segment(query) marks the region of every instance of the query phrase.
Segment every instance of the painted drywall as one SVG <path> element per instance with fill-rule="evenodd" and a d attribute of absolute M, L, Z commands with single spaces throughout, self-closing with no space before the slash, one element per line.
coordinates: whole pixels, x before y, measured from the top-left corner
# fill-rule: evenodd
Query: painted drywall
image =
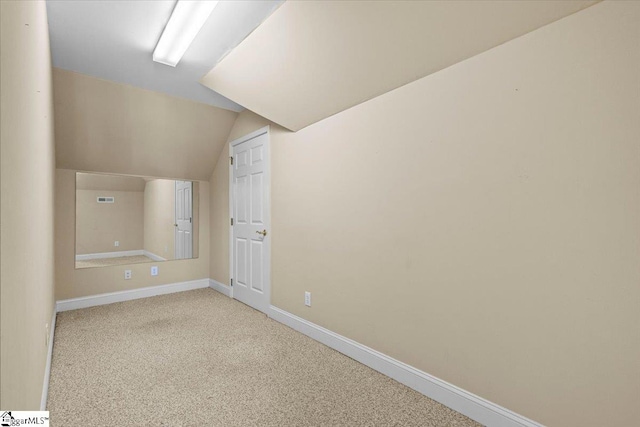
<path fill-rule="evenodd" d="M 365 101 L 442 69 L 591 5 L 595 1 L 541 1 L 460 0 L 452 1 L 287 1 L 238 46 L 223 59 L 201 80 L 204 85 L 278 124 L 295 131 Z"/>
<path fill-rule="evenodd" d="M 89 254 L 122 251 L 139 250 L 143 249 L 144 233 L 145 226 L 144 197 L 144 192 L 136 191 L 76 190 L 76 254 Z M 108 196 L 114 197 L 114 203 L 97 203 L 97 197 Z M 115 246 L 117 240 L 119 245 Z"/>
<path fill-rule="evenodd" d="M 350 109 L 296 133 L 272 131 L 272 304 L 380 351 L 548 426 L 633 426 L 640 417 L 640 309 L 640 48 L 640 2 L 603 2 L 463 62 Z M 214 215 L 225 214 L 225 220 L 212 218 L 212 233 L 226 235 L 226 162 L 220 161 L 212 178 Z M 244 111 L 233 128 L 237 137 L 269 123 Z M 211 260 L 212 277 L 227 278 L 227 259 Z M 227 239 L 219 239 L 215 255 L 228 256 Z M 304 291 L 312 291 L 313 307 L 304 307 Z"/>
<path fill-rule="evenodd" d="M 87 190 L 106 190 L 129 191 L 144 191 L 146 182 L 145 178 L 133 176 L 105 174 L 83 173 L 76 173 L 76 189 Z"/>
<path fill-rule="evenodd" d="M 55 167 L 51 67 L 46 9 L 43 1 L 17 2 L 1 1 L 0 6 L 0 154 L 1 161 L 0 190 L 1 245 L 0 273 L 0 408 L 16 410 L 39 410 L 47 355 L 45 323 L 50 325 L 54 308 L 54 200 L 54 171 Z"/>
<path fill-rule="evenodd" d="M 159 40 L 175 6 L 175 1 L 47 1 L 49 17 L 52 55 L 54 66 L 113 81 L 118 82 L 241 112 L 242 107 L 201 86 L 197 80 L 256 28 L 283 0 L 261 0 L 257 1 L 228 1 L 219 3 L 189 46 L 177 67 L 169 67 L 149 59 Z"/>
<path fill-rule="evenodd" d="M 75 232 L 75 170 L 56 169 L 55 192 L 55 229 L 56 233 L 55 246 L 55 273 L 56 279 L 55 294 L 56 300 L 66 299 L 172 283 L 208 278 L 209 268 L 209 221 L 203 221 L 199 228 L 199 249 L 200 257 L 196 259 L 167 261 L 158 263 L 160 274 L 155 277 L 150 276 L 150 264 L 136 264 L 97 268 L 75 269 L 74 252 Z M 209 218 L 209 182 L 200 182 L 198 186 L 199 196 L 199 218 Z M 132 270 L 132 279 L 124 280 L 124 269 Z"/>
<path fill-rule="evenodd" d="M 228 144 L 225 144 L 219 157 L 214 171 L 209 181 L 210 195 L 210 246 L 209 277 L 221 283 L 228 285 L 230 284 L 229 265 L 229 229 L 230 225 L 229 206 L 229 165 L 229 151 Z M 242 122 L 245 120 L 239 118 L 238 122 Z M 246 113 L 241 113 L 241 116 Z"/>
<path fill-rule="evenodd" d="M 219 152 L 229 132 L 238 113 L 126 85 L 119 84 L 72 72 L 54 68 L 53 74 L 55 114 L 56 159 L 58 168 L 159 177 L 167 176 L 195 180 L 208 180 L 212 172 Z"/>
<path fill-rule="evenodd" d="M 165 259 L 174 259 L 175 255 L 175 229 L 174 225 L 175 221 L 175 180 L 159 179 L 154 179 L 146 183 L 144 194 L 144 250 L 148 251 Z"/>

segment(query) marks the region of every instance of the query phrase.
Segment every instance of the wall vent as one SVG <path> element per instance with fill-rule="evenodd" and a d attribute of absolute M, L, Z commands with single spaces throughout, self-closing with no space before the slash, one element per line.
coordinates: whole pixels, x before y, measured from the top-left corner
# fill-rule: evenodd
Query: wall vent
<path fill-rule="evenodd" d="M 114 199 L 115 200 L 113 196 L 109 196 L 105 197 L 106 196 L 99 196 L 101 197 L 97 197 L 97 202 L 100 203 L 114 203 Z"/>

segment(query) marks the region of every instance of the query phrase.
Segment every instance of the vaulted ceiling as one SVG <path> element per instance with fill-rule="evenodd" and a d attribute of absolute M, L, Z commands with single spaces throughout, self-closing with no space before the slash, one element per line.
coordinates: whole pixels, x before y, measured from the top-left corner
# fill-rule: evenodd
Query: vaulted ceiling
<path fill-rule="evenodd" d="M 47 0 L 54 74 L 56 158 L 58 168 L 173 178 L 208 180 L 238 113 L 244 107 L 294 132 L 339 112 L 442 69 L 596 3 L 592 0 L 522 1 L 479 0 L 441 1 L 221 1 L 176 68 L 152 62 L 152 53 L 173 8 L 175 0 L 141 1 L 75 1 Z"/>
<path fill-rule="evenodd" d="M 201 80 L 204 85 L 233 101 L 291 130 L 295 131 L 365 101 L 442 69 L 592 5 L 595 1 L 491 1 L 472 0 L 468 1 L 287 1 Z"/>
<path fill-rule="evenodd" d="M 153 51 L 175 5 L 177 0 L 140 1 L 136 0 L 105 1 L 47 0 L 47 7 L 52 56 L 55 105 L 56 161 L 58 168 L 201 180 L 208 180 L 241 106 L 201 85 L 197 80 L 238 44 L 281 4 L 283 0 L 247 1 L 223 1 L 219 3 L 176 68 L 152 62 Z"/>
<path fill-rule="evenodd" d="M 56 153 L 56 167 L 64 169 L 127 174 L 193 180 L 209 180 L 222 147 L 226 141 L 238 113 L 228 110 L 126 85 L 116 83 L 60 69 L 54 68 L 53 76 Z"/>
<path fill-rule="evenodd" d="M 221 1 L 217 6 L 176 68 L 152 62 L 152 53 L 174 8 L 176 0 L 157 0 L 151 1 L 129 0 L 107 1 L 47 0 L 47 8 L 53 66 L 59 68 L 167 94 L 235 111 L 242 111 L 242 106 L 200 85 L 197 80 L 238 44 L 279 6 L 283 0 L 240 1 Z"/>

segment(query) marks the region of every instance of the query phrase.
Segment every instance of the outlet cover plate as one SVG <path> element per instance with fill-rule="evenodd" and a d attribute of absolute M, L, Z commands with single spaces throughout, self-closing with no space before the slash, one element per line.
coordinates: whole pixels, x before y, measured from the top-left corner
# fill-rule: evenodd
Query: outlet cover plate
<path fill-rule="evenodd" d="M 309 292 L 305 292 L 305 305 L 310 307 L 311 305 L 311 293 Z"/>

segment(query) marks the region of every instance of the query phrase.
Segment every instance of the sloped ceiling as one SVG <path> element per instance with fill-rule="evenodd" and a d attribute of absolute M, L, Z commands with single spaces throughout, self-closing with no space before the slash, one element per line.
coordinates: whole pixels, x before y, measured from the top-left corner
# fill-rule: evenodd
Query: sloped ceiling
<path fill-rule="evenodd" d="M 81 74 L 54 68 L 53 73 L 55 131 L 56 147 L 56 168 L 192 180 L 209 180 L 218 157 L 237 116 L 236 112 L 167 95 L 99 79 Z"/>
<path fill-rule="evenodd" d="M 176 68 L 152 62 L 152 53 L 173 10 L 177 0 L 155 0 L 151 1 L 129 0 L 107 1 L 47 0 L 47 9 L 53 66 L 59 68 L 159 92 L 240 112 L 243 107 L 199 85 L 198 79 L 239 43 L 278 7 L 283 0 L 239 1 L 222 1 L 216 7 Z"/>
<path fill-rule="evenodd" d="M 204 85 L 237 103 L 293 131 L 297 130 L 398 87 L 423 77 L 592 5 L 595 1 L 471 1 L 287 1 L 201 80 Z"/>

